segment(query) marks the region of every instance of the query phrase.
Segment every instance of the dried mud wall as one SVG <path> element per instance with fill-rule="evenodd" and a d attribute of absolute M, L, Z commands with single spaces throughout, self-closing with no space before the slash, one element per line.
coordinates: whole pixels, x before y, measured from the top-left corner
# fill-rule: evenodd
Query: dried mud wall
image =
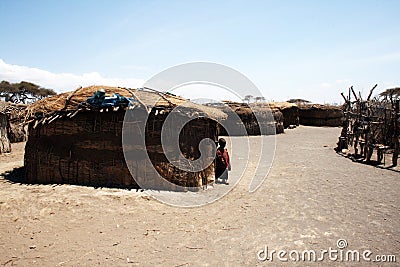
<path fill-rule="evenodd" d="M 11 151 L 11 146 L 10 141 L 8 137 L 8 132 L 9 126 L 8 119 L 6 114 L 0 112 L 0 154 L 3 153 L 7 153 Z"/>
<path fill-rule="evenodd" d="M 312 126 L 325 126 L 336 127 L 341 126 L 344 118 L 343 110 L 339 107 L 334 107 L 319 105 L 306 105 L 304 106 L 299 106 L 299 120 L 301 125 Z"/>
<path fill-rule="evenodd" d="M 136 135 L 146 134 L 146 143 L 147 153 L 141 147 L 131 143 L 126 147 L 127 155 L 131 156 L 125 161 L 122 146 L 122 129 L 125 111 L 100 113 L 87 111 L 79 113 L 72 119 L 64 117 L 49 124 L 39 125 L 34 129 L 34 121 L 29 126 L 29 133 L 25 151 L 25 176 L 27 182 L 37 183 L 74 184 L 103 187 L 139 188 L 135 179 L 143 180 L 150 187 L 156 189 L 175 188 L 169 182 L 176 185 L 196 187 L 206 184 L 210 179 L 213 173 L 213 164 L 201 172 L 191 172 L 181 171 L 168 162 L 162 150 L 160 130 L 163 125 L 164 115 L 150 115 L 145 133 L 139 133 L 133 125 L 129 131 Z M 198 144 L 194 144 L 204 138 L 216 139 L 216 124 L 207 120 L 203 121 L 199 119 L 191 122 L 182 129 L 180 143 L 183 154 L 187 157 L 196 158 Z M 155 170 L 169 181 L 162 185 L 155 178 Z M 148 154 L 155 168 L 145 162 Z M 135 178 L 132 177 L 127 165 L 128 163 Z"/>
<path fill-rule="evenodd" d="M 280 109 L 283 115 L 283 125 L 285 129 L 289 127 L 290 125 L 294 125 L 298 126 L 299 124 L 299 111 L 298 107 L 294 106 L 293 107 L 285 108 Z"/>
<path fill-rule="evenodd" d="M 219 108 L 228 115 L 227 119 L 221 124 L 228 126 L 231 130 L 228 135 L 228 131 L 221 125 L 219 127 L 219 135 L 227 136 L 227 135 L 237 136 L 248 135 L 252 136 L 255 135 L 260 135 L 262 132 L 267 135 L 283 133 L 283 114 L 277 109 L 272 109 L 260 107 L 249 107 L 249 104 L 231 102 L 233 103 L 228 103 L 229 107 L 225 106 Z"/>
<path fill-rule="evenodd" d="M 11 121 L 8 135 L 11 143 L 14 143 L 23 142 L 27 140 L 27 132 L 25 126 L 21 123 L 12 123 Z"/>
<path fill-rule="evenodd" d="M 26 127 L 23 122 L 25 118 L 27 105 L 23 104 L 18 104 L 2 102 L 4 113 L 6 113 L 8 117 L 9 124 L 8 133 L 8 137 L 11 143 L 13 143 L 22 142 L 27 140 L 27 134 Z"/>

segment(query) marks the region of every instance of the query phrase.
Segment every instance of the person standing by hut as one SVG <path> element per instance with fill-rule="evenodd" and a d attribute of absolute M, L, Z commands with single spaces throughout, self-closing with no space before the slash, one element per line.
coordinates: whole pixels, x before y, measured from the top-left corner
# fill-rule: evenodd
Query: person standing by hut
<path fill-rule="evenodd" d="M 215 180 L 217 184 L 219 178 L 220 179 L 221 179 L 223 184 L 229 184 L 227 183 L 228 177 L 228 173 L 231 169 L 230 160 L 228 152 L 226 148 L 225 149 L 226 144 L 226 140 L 224 138 L 220 138 L 218 142 L 219 146 L 217 149 L 216 153 L 215 164 Z"/>

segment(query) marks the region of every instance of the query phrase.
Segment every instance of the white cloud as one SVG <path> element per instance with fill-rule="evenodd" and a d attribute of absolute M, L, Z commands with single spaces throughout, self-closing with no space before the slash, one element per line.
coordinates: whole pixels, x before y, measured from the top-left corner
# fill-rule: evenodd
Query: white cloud
<path fill-rule="evenodd" d="M 323 88 L 331 88 L 332 86 L 332 84 L 325 82 L 324 82 L 319 85 Z"/>
<path fill-rule="evenodd" d="M 338 84 L 347 84 L 351 83 L 350 79 L 337 79 L 336 82 Z"/>
<path fill-rule="evenodd" d="M 81 74 L 63 73 L 54 73 L 41 69 L 24 66 L 9 64 L 0 59 L 0 81 L 4 80 L 12 82 L 28 81 L 39 85 L 46 88 L 50 88 L 55 90 L 58 92 L 62 92 L 75 90 L 78 86 L 100 85 L 117 86 L 135 88 L 140 87 L 144 84 L 144 79 L 135 79 L 131 78 L 127 79 L 115 78 L 107 78 L 96 72 L 85 73 Z"/>

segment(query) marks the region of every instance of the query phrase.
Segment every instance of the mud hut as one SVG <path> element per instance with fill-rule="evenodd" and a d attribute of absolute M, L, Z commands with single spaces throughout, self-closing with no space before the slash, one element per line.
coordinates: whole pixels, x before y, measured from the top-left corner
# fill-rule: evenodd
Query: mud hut
<path fill-rule="evenodd" d="M 135 180 L 146 181 L 146 185 L 154 189 L 174 189 L 174 185 L 186 187 L 199 187 L 208 183 L 213 179 L 213 163 L 202 171 L 194 172 L 183 170 L 167 159 L 161 144 L 161 130 L 172 131 L 177 129 L 165 129 L 164 122 L 168 115 L 179 105 L 185 106 L 185 112 L 178 112 L 174 119 L 178 120 L 190 118 L 190 122 L 185 125 L 179 135 L 179 144 L 182 154 L 188 159 L 196 159 L 200 158 L 199 145 L 200 141 L 206 138 L 217 141 L 217 123 L 214 119 L 225 118 L 225 114 L 219 110 L 194 104 L 182 98 L 146 89 L 130 89 L 115 87 L 95 86 L 81 88 L 71 93 L 65 93 L 36 102 L 29 107 L 27 116 L 30 120 L 28 128 L 29 133 L 25 151 L 25 176 L 27 182 L 36 183 L 62 183 L 97 186 L 132 188 L 139 188 Z M 126 148 L 133 157 L 125 160 L 122 145 L 122 129 L 127 108 L 116 108 L 92 109 L 79 105 L 101 88 L 105 90 L 106 94 L 116 93 L 130 99 L 134 103 L 133 107 L 149 113 L 147 121 L 131 121 L 131 125 L 144 122 L 145 132 L 140 132 L 140 128 L 132 128 L 132 134 L 145 138 L 145 148 L 131 144 Z M 169 181 L 161 185 L 156 178 L 157 174 Z M 147 164 L 146 154 L 150 157 L 152 167 Z M 210 150 L 207 156 L 213 158 L 215 153 Z"/>
<path fill-rule="evenodd" d="M 336 127 L 341 126 L 344 118 L 344 114 L 343 110 L 341 106 L 321 105 L 317 104 L 313 104 L 307 105 L 299 105 L 299 119 L 301 125 L 314 126 L 325 126 Z"/>
<path fill-rule="evenodd" d="M 228 115 L 224 123 L 230 125 L 231 123 L 244 125 L 245 131 L 233 124 L 230 128 L 234 130 L 230 132 L 229 135 L 260 135 L 261 133 L 268 134 L 283 133 L 283 115 L 278 109 L 271 109 L 269 105 L 265 103 L 254 103 L 250 104 L 226 101 L 222 104 L 218 104 L 218 108 Z M 223 127 L 219 127 L 219 131 L 220 135 L 228 135 L 228 132 Z M 239 120 L 235 119 L 238 117 Z"/>
<path fill-rule="evenodd" d="M 292 125 L 298 126 L 299 124 L 299 109 L 297 105 L 292 103 L 286 102 L 273 102 L 269 103 L 271 110 L 277 110 L 281 112 L 283 117 L 283 126 L 285 129 Z"/>
<path fill-rule="evenodd" d="M 27 137 L 27 132 L 25 128 L 24 119 L 25 119 L 27 104 L 18 104 L 7 102 L 0 101 L 0 106 L 3 106 L 2 110 L 7 116 L 9 124 L 8 131 L 8 137 L 11 143 L 14 143 L 26 141 Z"/>

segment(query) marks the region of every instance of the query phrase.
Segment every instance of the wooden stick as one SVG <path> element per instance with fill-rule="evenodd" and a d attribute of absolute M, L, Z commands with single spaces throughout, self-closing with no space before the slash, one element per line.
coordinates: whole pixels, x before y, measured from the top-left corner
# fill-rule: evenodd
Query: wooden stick
<path fill-rule="evenodd" d="M 372 89 L 371 89 L 367 99 L 367 101 L 369 101 L 371 96 L 372 96 L 372 94 L 374 90 L 377 86 L 377 85 L 376 83 Z"/>
<path fill-rule="evenodd" d="M 343 92 L 342 91 L 341 95 L 347 104 L 348 101 L 346 97 L 345 97 Z"/>
<path fill-rule="evenodd" d="M 353 86 L 350 87 L 352 93 L 353 93 L 354 96 L 357 102 L 359 100 L 353 88 Z"/>
<path fill-rule="evenodd" d="M 65 103 L 63 109 L 66 109 L 67 105 L 69 104 L 70 100 L 76 92 L 80 90 L 81 88 L 82 90 L 82 86 L 79 87 L 75 90 L 66 98 Z"/>
<path fill-rule="evenodd" d="M 394 147 L 393 156 L 392 160 L 393 166 L 397 166 L 397 162 L 399 153 L 399 134 L 400 134 L 398 122 L 399 116 L 399 110 L 400 100 L 396 100 L 395 102 L 394 111 L 395 115 L 394 116 Z"/>

